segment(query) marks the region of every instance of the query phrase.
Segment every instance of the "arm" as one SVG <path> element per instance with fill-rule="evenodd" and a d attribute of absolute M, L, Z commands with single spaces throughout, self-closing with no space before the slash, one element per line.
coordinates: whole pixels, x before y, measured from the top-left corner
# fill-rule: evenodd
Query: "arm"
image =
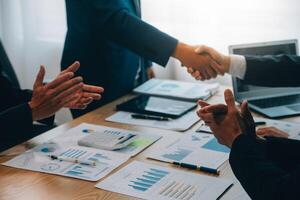
<path fill-rule="evenodd" d="M 22 142 L 23 142 L 35 136 L 31 134 L 32 128 L 32 114 L 31 109 L 28 104 L 29 103 L 24 103 L 10 108 L 4 111 L 0 112 L 0 129 L 3 130 L 0 135 L 0 151 L 2 151 L 15 145 Z"/>
<path fill-rule="evenodd" d="M 300 86 L 300 81 L 299 77 L 300 71 L 300 56 L 281 55 L 279 56 L 246 56 L 247 69 L 245 74 L 244 81 L 247 83 L 266 86 L 293 87 Z"/>
<path fill-rule="evenodd" d="M 287 171 L 282 168 L 275 162 L 269 159 L 267 155 L 266 145 L 264 143 L 254 139 L 242 133 L 233 143 L 231 151 L 229 160 L 233 171 L 235 175 L 238 179 L 251 198 L 256 199 L 293 199 L 300 195 L 300 191 L 298 188 L 300 177 L 300 167 L 299 163 L 295 166 L 293 170 Z M 285 148 L 287 146 L 281 146 L 281 149 Z"/>
<path fill-rule="evenodd" d="M 143 21 L 139 18 L 130 13 L 129 9 L 123 0 L 95 0 L 91 1 L 95 11 L 96 15 L 96 22 L 99 32 L 103 33 L 113 41 L 118 44 L 127 48 L 140 55 L 161 65 L 166 65 L 170 57 L 174 51 L 177 45 L 178 41 L 174 38 L 160 31 L 154 27 Z"/>

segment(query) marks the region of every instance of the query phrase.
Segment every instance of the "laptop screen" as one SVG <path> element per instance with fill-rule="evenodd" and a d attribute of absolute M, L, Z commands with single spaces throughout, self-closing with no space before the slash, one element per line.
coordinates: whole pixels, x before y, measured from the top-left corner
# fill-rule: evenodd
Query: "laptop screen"
<path fill-rule="evenodd" d="M 256 55 L 260 56 L 267 55 L 277 55 L 284 54 L 293 55 L 297 55 L 298 51 L 297 44 L 297 40 L 288 40 L 284 41 L 278 41 L 274 42 L 258 43 L 242 45 L 234 45 L 229 47 L 230 54 L 245 55 Z M 263 87 L 252 85 L 245 84 L 243 81 L 237 78 L 233 77 L 232 79 L 236 100 L 239 101 L 245 99 L 254 99 L 266 97 L 279 96 L 287 94 L 294 93 L 300 90 L 295 90 L 295 88 L 285 88 L 267 87 Z"/>

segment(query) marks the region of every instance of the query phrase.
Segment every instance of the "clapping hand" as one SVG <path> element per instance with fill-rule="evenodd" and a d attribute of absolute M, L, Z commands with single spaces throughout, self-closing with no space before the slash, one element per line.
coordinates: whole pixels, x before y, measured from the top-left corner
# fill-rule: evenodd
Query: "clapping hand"
<path fill-rule="evenodd" d="M 45 69 L 44 66 L 41 66 L 35 81 L 33 88 L 33 94 L 31 100 L 28 104 L 32 111 L 32 117 L 33 121 L 43 119 L 52 116 L 56 112 L 63 107 L 66 107 L 78 109 L 83 109 L 90 103 L 94 100 L 98 100 L 102 97 L 99 94 L 103 92 L 103 88 L 94 86 L 85 85 L 82 81 L 83 81 L 82 77 L 74 77 L 74 73 L 77 71 L 80 66 L 80 62 L 75 62 L 69 67 L 63 71 L 51 82 L 45 85 L 44 84 Z"/>
<path fill-rule="evenodd" d="M 241 106 L 241 110 L 238 110 L 235 104 L 234 98 L 232 93 L 230 90 L 226 90 L 224 94 L 226 103 L 226 105 L 222 104 L 210 105 L 203 101 L 199 101 L 199 105 L 202 107 L 197 113 L 200 118 L 205 122 L 207 126 L 209 126 L 217 139 L 219 143 L 223 144 L 229 147 L 231 147 L 235 139 L 241 134 L 247 134 L 251 137 L 256 138 L 255 129 L 255 124 L 252 116 L 248 107 L 248 102 L 244 101 Z"/>

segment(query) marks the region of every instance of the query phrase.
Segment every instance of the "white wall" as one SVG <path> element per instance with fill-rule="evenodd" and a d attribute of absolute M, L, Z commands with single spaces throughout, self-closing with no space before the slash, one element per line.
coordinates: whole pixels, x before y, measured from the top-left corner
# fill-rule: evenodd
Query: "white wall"
<path fill-rule="evenodd" d="M 300 41 L 300 0 L 228 0 L 224 1 L 218 0 L 185 0 L 143 0 L 143 14 L 145 20 L 185 42 L 192 44 L 206 44 L 215 48 L 224 53 L 228 53 L 228 45 L 244 43 L 248 43 L 296 38 Z M 174 79 L 187 80 L 192 81 L 193 79 L 178 66 L 177 67 Z M 228 84 L 228 78 L 220 80 Z"/>

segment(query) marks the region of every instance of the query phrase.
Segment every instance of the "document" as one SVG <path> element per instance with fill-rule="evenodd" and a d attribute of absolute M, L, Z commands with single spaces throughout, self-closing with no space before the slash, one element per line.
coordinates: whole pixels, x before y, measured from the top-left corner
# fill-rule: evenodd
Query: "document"
<path fill-rule="evenodd" d="M 193 83 L 180 81 L 156 79 L 155 78 L 149 80 L 143 84 L 138 87 L 134 89 L 134 92 L 148 95 L 164 97 L 174 98 L 183 100 L 194 101 L 194 102 L 200 99 L 206 100 L 207 99 L 211 96 L 217 91 L 219 87 L 218 83 L 211 84 L 201 83 Z"/>
<path fill-rule="evenodd" d="M 173 161 L 207 167 L 215 169 L 219 168 L 229 157 L 230 149 L 225 146 L 218 143 L 216 138 L 212 134 L 202 133 L 194 132 L 196 133 L 189 133 L 184 135 L 180 138 L 170 143 L 164 147 L 156 149 L 149 153 L 148 158 L 168 162 Z"/>
<path fill-rule="evenodd" d="M 167 200 L 171 199 L 190 200 L 214 200 L 221 196 L 233 183 L 232 181 L 213 177 L 206 176 L 165 167 L 161 167 L 156 165 L 143 163 L 141 162 L 135 161 L 96 185 L 96 187 L 102 189 L 135 197 L 151 200 Z"/>
<path fill-rule="evenodd" d="M 180 131 L 185 131 L 189 129 L 192 126 L 199 121 L 199 118 L 196 113 L 196 110 L 192 110 L 194 111 L 191 111 L 179 118 L 168 121 L 162 121 L 152 120 L 146 119 L 148 120 L 142 119 L 135 119 L 130 116 L 134 113 L 120 111 L 107 118 L 106 117 L 106 121 L 114 122 L 133 125 L 144 126 L 163 129 L 169 130 Z"/>
<path fill-rule="evenodd" d="M 45 143 L 16 157 L 9 161 L 2 164 L 2 165 L 28 170 L 58 175 L 91 181 L 96 181 L 102 178 L 108 174 L 113 170 L 125 162 L 131 157 L 125 156 L 119 153 L 108 151 L 75 146 L 66 148 L 62 148 L 58 145 L 54 143 Z M 86 162 L 94 162 L 97 164 L 95 165 L 80 164 L 71 161 L 75 160 L 80 160 Z M 69 161 L 54 160 L 50 158 L 51 155 L 55 155 L 69 160 Z"/>
<path fill-rule="evenodd" d="M 59 136 L 49 141 L 58 144 L 62 146 L 76 146 L 79 140 L 86 136 L 88 134 L 90 134 L 98 132 L 119 132 L 130 133 L 138 135 L 138 137 L 131 143 L 126 147 L 118 150 L 114 150 L 114 152 L 120 153 L 125 155 L 132 156 L 131 157 L 136 155 L 155 142 L 161 138 L 163 136 L 157 135 L 159 134 L 150 133 L 138 132 L 129 130 L 114 128 L 103 126 L 84 123 L 80 124 L 80 125 L 73 128 L 69 130 L 64 134 L 62 134 Z"/>

